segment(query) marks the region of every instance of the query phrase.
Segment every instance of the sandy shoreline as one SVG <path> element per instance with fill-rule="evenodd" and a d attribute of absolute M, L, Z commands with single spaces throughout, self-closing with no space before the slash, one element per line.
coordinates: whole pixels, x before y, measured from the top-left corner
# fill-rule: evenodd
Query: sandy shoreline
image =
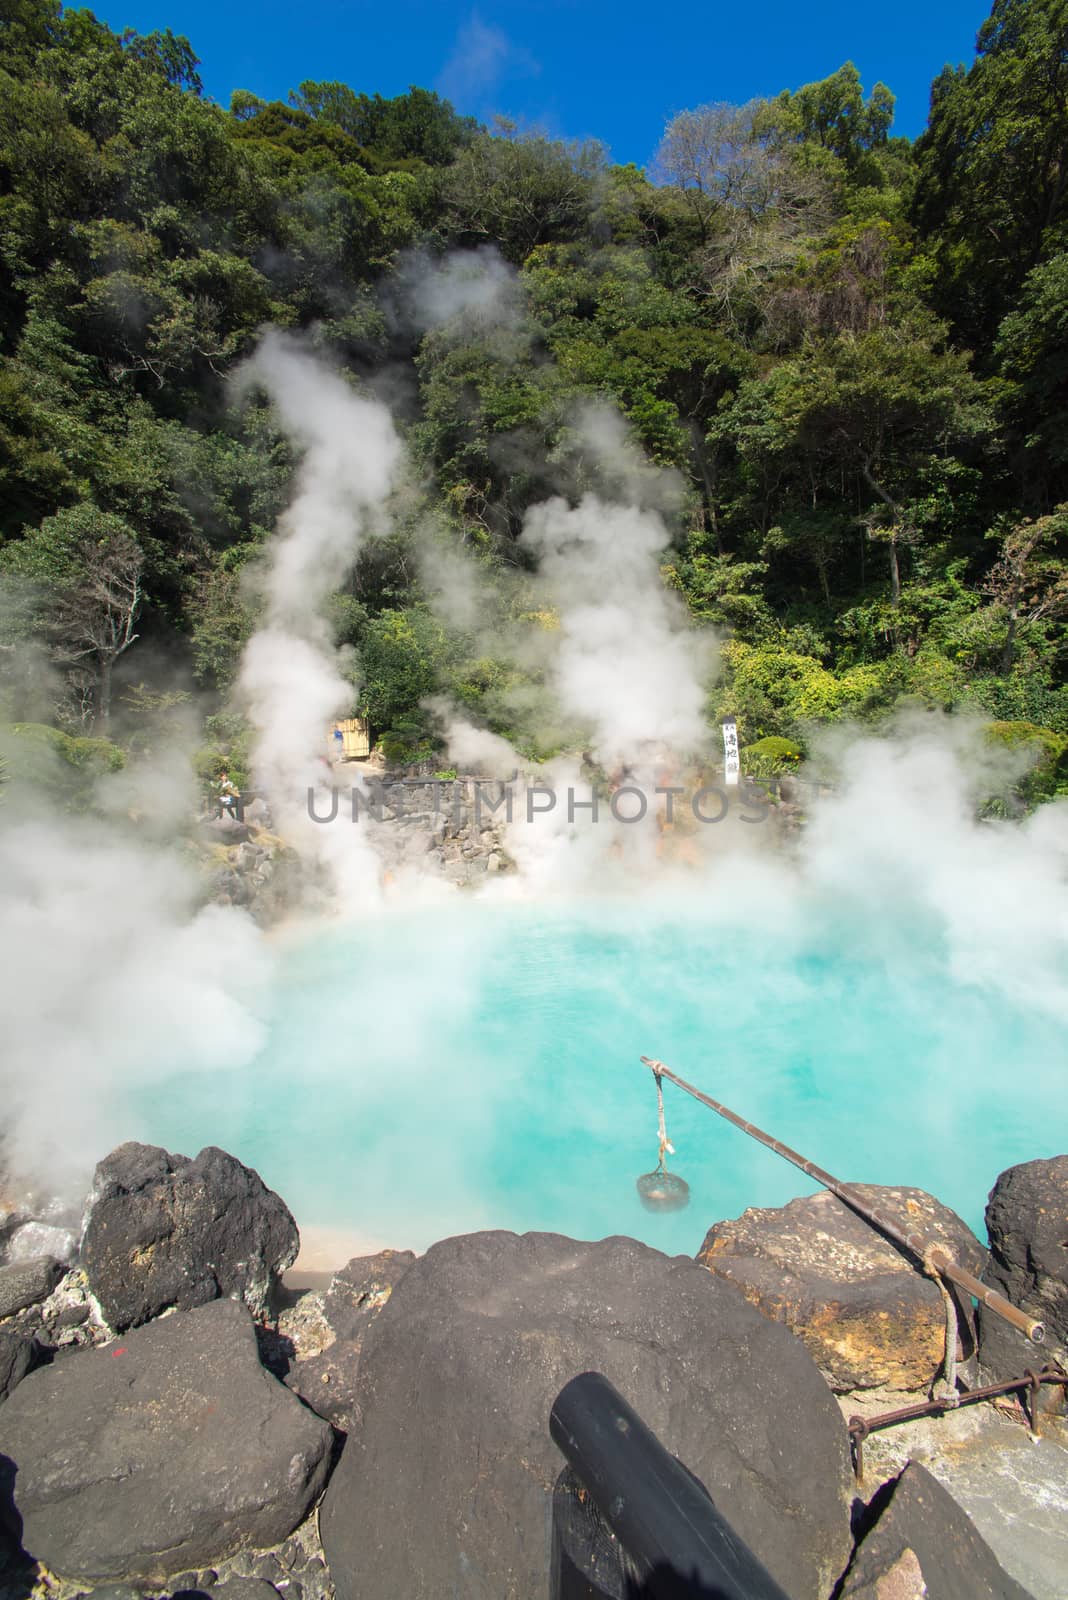
<path fill-rule="evenodd" d="M 288 1288 L 295 1289 L 327 1287 L 333 1274 L 355 1257 L 372 1255 L 389 1246 L 385 1242 L 348 1228 L 310 1223 L 299 1225 L 300 1237 L 300 1250 L 294 1265 L 283 1274 L 283 1281 Z"/>

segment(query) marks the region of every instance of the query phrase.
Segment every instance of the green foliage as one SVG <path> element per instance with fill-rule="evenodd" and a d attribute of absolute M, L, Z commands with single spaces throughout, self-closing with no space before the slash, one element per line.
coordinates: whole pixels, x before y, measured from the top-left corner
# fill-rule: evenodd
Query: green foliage
<path fill-rule="evenodd" d="M 806 730 L 813 724 L 837 722 L 849 718 L 873 718 L 887 711 L 904 685 L 903 676 L 893 662 L 871 663 L 833 672 L 817 660 L 781 645 L 751 646 L 734 639 L 723 648 L 727 679 L 716 695 L 716 717 L 732 714 L 738 718 L 740 737 L 744 744 L 752 744 L 773 735 L 803 743 Z"/>
<path fill-rule="evenodd" d="M 592 212 L 595 198 L 595 181 L 603 165 L 603 153 L 598 145 L 572 147 L 537 136 L 520 137 L 509 134 L 503 136 L 477 135 L 442 177 L 438 193 L 441 210 L 439 230 L 448 242 L 472 246 L 492 240 L 506 258 L 518 265 L 539 245 L 578 237 Z"/>
<path fill-rule="evenodd" d="M 1033 268 L 1025 279 L 1017 305 L 1001 322 L 993 352 L 1009 385 L 1002 403 L 1011 425 L 1013 442 L 1023 452 L 1028 476 L 1037 481 L 1049 501 L 1068 496 L 1068 252 L 1061 252 Z"/>
<path fill-rule="evenodd" d="M 529 506 L 551 495 L 632 494 L 632 480 L 591 443 L 588 418 L 610 407 L 664 478 L 644 478 L 670 526 L 662 570 L 695 622 L 725 638 L 725 677 L 710 699 L 710 715 L 737 714 L 755 761 L 786 759 L 767 739 L 800 743 L 813 723 L 886 717 L 900 698 L 1068 736 L 1068 187 L 1068 74 L 1063 0 L 995 0 L 973 63 L 938 77 L 929 129 L 915 145 L 892 137 L 893 95 L 881 82 L 866 92 L 854 65 L 760 101 L 697 107 L 674 116 L 650 172 L 609 164 L 602 148 L 480 126 L 422 87 L 387 99 L 366 85 L 304 80 L 284 104 L 237 90 L 227 112 L 203 98 L 192 45 L 167 31 L 138 36 L 47 0 L 10 0 L 0 17 L 0 657 L 7 717 L 51 715 L 73 731 L 106 721 L 112 665 L 125 738 L 160 739 L 190 677 L 209 702 L 208 759 L 246 775 L 246 731 L 224 711 L 257 610 L 250 568 L 290 497 L 295 460 L 268 405 L 235 399 L 227 382 L 267 322 L 301 333 L 341 366 L 399 394 L 421 486 L 408 488 L 392 534 L 369 542 L 329 618 L 335 640 L 354 651 L 354 690 L 392 760 L 421 759 L 435 748 L 427 697 L 443 692 L 531 756 L 571 744 L 523 634 L 551 617 L 520 535 Z M 425 518 L 482 564 L 524 576 L 472 640 L 436 622 L 422 592 L 413 530 Z M 395 312 L 421 268 L 455 246 L 478 249 L 488 294 L 419 335 Z"/>
<path fill-rule="evenodd" d="M 976 62 L 968 69 L 946 67 L 933 84 L 930 125 L 916 146 L 918 180 L 912 214 L 918 227 L 933 242 L 939 306 L 971 340 L 988 339 L 1027 276 L 1044 258 L 1068 246 L 1068 191 L 1063 180 L 1068 160 L 1068 57 L 1063 0 L 997 0 L 978 34 Z"/>
<path fill-rule="evenodd" d="M 71 736 L 52 726 L 24 722 L 0 725 L 0 748 L 7 777 L 11 786 L 31 808 L 42 803 L 69 811 L 84 811 L 90 807 L 97 780 L 123 769 L 126 759 L 124 751 L 107 739 Z"/>
<path fill-rule="evenodd" d="M 474 138 L 479 128 L 474 118 L 459 117 L 450 103 L 433 92 L 412 85 L 406 94 L 391 99 L 354 93 L 347 85 L 337 82 L 305 82 L 301 83 L 299 93 L 290 95 L 291 103 L 319 121 L 334 124 L 366 148 L 392 161 L 415 158 L 433 166 L 448 166 Z"/>
<path fill-rule="evenodd" d="M 530 329 L 453 330 L 448 327 L 426 336 L 415 362 L 422 377 L 423 420 L 413 435 L 432 465 L 453 510 L 479 543 L 515 539 L 527 506 L 551 491 L 552 477 L 549 459 L 566 413 L 568 389 L 557 367 L 537 359 Z"/>
<path fill-rule="evenodd" d="M 198 683 L 221 691 L 230 688 L 235 680 L 242 651 L 253 629 L 254 618 L 245 598 L 239 569 L 219 567 L 208 572 L 202 582 L 191 641 L 193 667 Z"/>
<path fill-rule="evenodd" d="M 203 747 L 195 752 L 192 759 L 193 770 L 200 783 L 203 793 L 209 797 L 216 792 L 219 780 L 225 774 L 238 790 L 243 790 L 249 782 L 247 738 L 239 738 L 224 747 L 212 745 Z"/>
<path fill-rule="evenodd" d="M 749 776 L 766 779 L 778 776 L 793 769 L 803 758 L 803 752 L 800 746 L 784 738 L 773 736 L 767 736 L 740 750 L 740 763 L 743 771 Z"/>
<path fill-rule="evenodd" d="M 429 736 L 430 717 L 419 709 L 421 700 L 443 689 L 446 672 L 457 661 L 458 647 L 425 607 L 411 605 L 403 610 L 388 611 L 369 621 L 361 633 L 359 646 L 361 665 L 360 709 L 386 744 L 392 737 L 411 749 Z"/>
<path fill-rule="evenodd" d="M 378 740 L 378 748 L 389 766 L 408 766 L 427 760 L 434 755 L 435 746 L 425 721 L 414 713 L 397 718 L 394 726 Z"/>
<path fill-rule="evenodd" d="M 793 93 L 785 91 L 769 103 L 762 117 L 762 126 L 779 137 L 817 146 L 839 159 L 850 173 L 855 174 L 869 152 L 885 143 L 893 118 L 895 97 L 881 81 L 875 85 L 868 99 L 864 99 L 859 71 L 851 61 L 827 78 L 805 86 Z"/>
<path fill-rule="evenodd" d="M 110 541 L 126 543 L 134 540 L 133 530 L 121 519 L 85 502 L 49 517 L 20 541 L 10 543 L 3 552 L 4 570 L 40 586 L 45 598 L 45 605 L 50 604 L 50 593 L 77 587 L 86 581 L 88 568 L 97 550 Z"/>
<path fill-rule="evenodd" d="M 1013 784 L 1013 792 L 1028 808 L 1058 796 L 1068 796 L 1068 736 L 1026 721 L 999 721 L 988 723 L 984 730 L 987 742 L 992 746 L 1022 753 L 1026 758 L 1026 768 Z"/>
<path fill-rule="evenodd" d="M 6 733 L 25 743 L 27 753 L 35 748 L 51 750 L 70 767 L 96 775 L 122 770 L 126 759 L 123 751 L 109 740 L 87 737 L 73 737 L 49 726 L 27 723 L 17 723 L 6 726 Z"/>
<path fill-rule="evenodd" d="M 639 441 L 657 464 L 699 469 L 703 436 L 723 397 L 731 391 L 750 364 L 746 353 L 721 331 L 698 323 L 691 299 L 659 282 L 645 251 L 621 247 L 594 257 L 574 247 L 541 246 L 528 257 L 524 270 L 532 312 L 540 319 L 563 381 L 579 392 L 595 393 L 614 402 L 633 425 Z"/>

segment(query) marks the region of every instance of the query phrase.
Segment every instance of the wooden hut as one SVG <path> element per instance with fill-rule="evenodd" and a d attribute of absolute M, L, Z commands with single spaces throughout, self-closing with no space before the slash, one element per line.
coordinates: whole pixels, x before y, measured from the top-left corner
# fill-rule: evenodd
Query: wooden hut
<path fill-rule="evenodd" d="M 332 743 L 336 759 L 347 760 L 365 759 L 370 755 L 371 747 L 369 724 L 365 718 L 350 718 L 336 722 L 332 729 Z"/>

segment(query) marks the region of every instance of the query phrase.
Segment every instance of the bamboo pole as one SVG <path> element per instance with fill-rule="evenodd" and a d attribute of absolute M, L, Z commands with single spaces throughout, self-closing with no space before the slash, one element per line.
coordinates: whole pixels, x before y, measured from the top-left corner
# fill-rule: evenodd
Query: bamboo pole
<path fill-rule="evenodd" d="M 954 1283 L 1037 1344 L 1045 1342 L 1045 1328 L 1041 1322 L 1030 1317 L 957 1263 L 944 1246 L 928 1240 L 919 1233 L 905 1232 L 864 1198 L 853 1186 L 846 1184 L 681 1078 L 657 1059 L 641 1056 L 641 1060 L 656 1076 L 665 1078 L 769 1149 L 800 1169 L 834 1194 L 846 1205 L 899 1246 L 917 1257 L 925 1268 Z"/>

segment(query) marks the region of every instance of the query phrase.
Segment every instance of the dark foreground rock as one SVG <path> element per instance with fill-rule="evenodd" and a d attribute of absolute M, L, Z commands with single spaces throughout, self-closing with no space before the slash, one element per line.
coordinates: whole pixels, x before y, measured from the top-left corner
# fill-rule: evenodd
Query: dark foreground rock
<path fill-rule="evenodd" d="M 0 1401 L 5 1400 L 23 1379 L 39 1358 L 39 1348 L 33 1335 L 16 1326 L 0 1330 Z"/>
<path fill-rule="evenodd" d="M 64 1266 L 50 1256 L 42 1256 L 0 1267 L 0 1319 L 4 1319 L 47 1298 L 64 1273 Z"/>
<path fill-rule="evenodd" d="M 963 1509 L 922 1465 L 911 1461 L 892 1486 L 880 1492 L 885 1498 L 878 1520 L 859 1546 L 841 1590 L 841 1600 L 896 1600 L 925 1595 L 931 1600 L 1032 1600 L 1028 1593 L 1006 1573 Z M 926 1588 L 915 1588 L 916 1563 Z M 896 1573 L 901 1587 L 893 1588 L 887 1580 Z"/>
<path fill-rule="evenodd" d="M 939 1373 L 945 1346 L 943 1297 L 934 1281 L 826 1189 L 776 1209 L 748 1209 L 741 1217 L 716 1224 L 707 1235 L 697 1259 L 718 1277 L 734 1285 L 762 1314 L 789 1327 L 802 1341 L 834 1390 L 841 1392 L 880 1386 L 906 1391 L 926 1390 Z M 923 1190 L 857 1184 L 858 1191 L 896 1224 L 945 1245 L 961 1264 L 979 1274 L 986 1253 L 961 1219 Z M 962 1359 L 975 1353 L 972 1305 L 959 1303 Z"/>
<path fill-rule="evenodd" d="M 229 1299 L 165 1318 L 101 1349 L 69 1355 L 25 1378 L 0 1411 L 0 1448 L 14 1464 L 14 1504 L 26 1550 L 54 1572 L 70 1578 L 140 1580 L 157 1584 L 183 1569 L 206 1565 L 242 1547 L 266 1548 L 286 1538 L 319 1494 L 328 1469 L 331 1431 L 260 1367 L 251 1319 L 244 1307 Z"/>
<path fill-rule="evenodd" d="M 386 1250 L 369 1257 L 354 1258 L 335 1275 L 326 1296 L 316 1296 L 319 1324 L 309 1353 L 303 1356 L 298 1345 L 297 1356 L 286 1373 L 283 1381 L 315 1411 L 345 1433 L 351 1430 L 359 1420 L 357 1385 L 362 1344 L 372 1322 L 416 1258 L 411 1251 Z M 287 1321 L 282 1317 L 279 1326 L 284 1329 Z"/>
<path fill-rule="evenodd" d="M 999 1176 L 987 1202 L 986 1219 L 991 1249 L 983 1281 L 1046 1324 L 1046 1344 L 1041 1350 L 985 1307 L 980 1310 L 980 1358 L 983 1371 L 993 1381 L 1015 1377 L 1051 1355 L 1063 1362 L 1068 1358 L 1068 1154 L 1012 1166 Z M 1049 1400 L 1060 1392 L 1047 1388 L 1045 1395 Z"/>
<path fill-rule="evenodd" d="M 207 1592 L 212 1600 L 278 1600 L 279 1592 L 267 1579 L 252 1577 L 234 1578 L 211 1587 Z"/>
<path fill-rule="evenodd" d="M 152 1146 L 127 1142 L 98 1164 L 86 1213 L 81 1262 L 110 1327 L 120 1331 L 145 1322 L 170 1307 L 187 1310 L 224 1295 L 241 1295 L 254 1315 L 262 1316 L 276 1278 L 296 1259 L 300 1239 L 295 1222 L 281 1198 L 265 1186 L 257 1173 L 223 1151 L 209 1146 L 193 1160 Z"/>
<path fill-rule="evenodd" d="M 844 1425 L 836 1403 L 801 1344 L 753 1310 L 736 1291 L 685 1258 L 671 1259 L 629 1238 L 581 1244 L 555 1235 L 490 1232 L 443 1241 L 410 1267 L 363 1340 L 358 1389 L 361 1425 L 349 1438 L 320 1514 L 323 1546 L 340 1600 L 428 1600 L 455 1594 L 470 1600 L 526 1600 L 545 1591 L 549 1559 L 551 1494 L 563 1462 L 547 1433 L 550 1408 L 563 1383 L 584 1370 L 601 1370 L 703 1483 L 741 1536 L 797 1600 L 823 1600 L 845 1565 L 849 1549 L 850 1480 Z"/>

